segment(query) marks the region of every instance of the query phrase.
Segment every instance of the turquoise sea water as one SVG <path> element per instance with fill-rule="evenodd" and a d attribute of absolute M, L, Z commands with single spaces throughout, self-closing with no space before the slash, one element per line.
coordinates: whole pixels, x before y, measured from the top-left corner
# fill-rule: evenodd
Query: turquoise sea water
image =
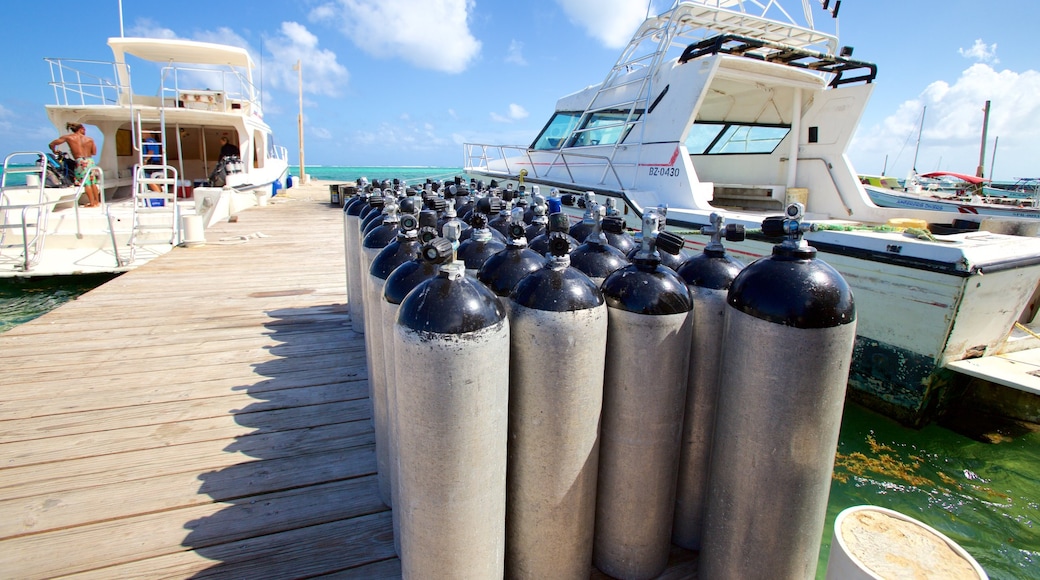
<path fill-rule="evenodd" d="M 920 520 L 952 538 L 976 558 L 992 579 L 1040 579 L 1040 433 L 1031 433 L 1010 439 L 997 437 L 998 443 L 981 443 L 934 424 L 919 430 L 908 429 L 850 403 L 845 407 L 817 576 L 823 579 L 835 516 L 843 509 L 856 505 L 869 504 L 890 508 Z M 86 279 L 69 279 L 0 281 L 0 332 L 33 318 L 105 282 L 109 277 Z M 408 183 L 422 182 L 426 177 L 444 180 L 462 174 L 459 167 L 305 167 L 311 178 L 334 182 L 353 181 L 362 176 L 375 180 L 398 178 Z"/>

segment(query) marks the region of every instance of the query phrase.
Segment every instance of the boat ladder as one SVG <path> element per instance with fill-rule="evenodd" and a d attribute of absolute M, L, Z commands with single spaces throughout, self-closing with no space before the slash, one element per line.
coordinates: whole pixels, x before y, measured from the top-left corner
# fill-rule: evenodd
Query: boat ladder
<path fill-rule="evenodd" d="M 161 114 L 159 119 L 146 119 L 138 112 L 135 117 L 135 138 L 134 147 L 138 154 L 138 162 L 135 166 L 133 185 L 133 229 L 130 240 L 130 262 L 135 261 L 137 249 L 149 245 L 173 245 L 179 243 L 180 210 L 177 200 L 178 171 L 168 163 L 165 141 L 165 115 Z M 157 164 L 153 159 L 146 159 L 145 147 L 158 148 L 160 160 Z"/>
<path fill-rule="evenodd" d="M 41 152 L 15 152 L 5 158 L 0 186 L 0 260 L 7 262 L 15 261 L 15 268 L 27 271 L 39 261 L 45 240 L 50 207 L 44 190 L 46 167 L 46 161 Z M 37 156 L 36 163 L 27 163 L 31 156 Z M 16 191 L 22 193 L 19 199 L 13 199 Z"/>

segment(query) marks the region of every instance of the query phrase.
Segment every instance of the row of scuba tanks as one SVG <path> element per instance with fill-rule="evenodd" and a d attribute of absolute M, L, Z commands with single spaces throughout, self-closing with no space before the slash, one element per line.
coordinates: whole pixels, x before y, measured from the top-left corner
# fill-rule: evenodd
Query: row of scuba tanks
<path fill-rule="evenodd" d="M 711 238 L 700 255 L 685 254 L 682 238 L 665 229 L 666 208 L 646 209 L 638 235 L 627 234 L 621 217 L 586 193 L 582 221 L 571 225 L 558 198 L 505 189 L 470 188 L 460 181 L 407 190 L 387 182 L 365 187 L 343 206 L 348 295 L 352 329 L 365 334 L 381 500 L 392 509 L 395 544 L 405 578 L 588 578 L 592 567 L 619 579 L 652 579 L 666 569 L 672 544 L 697 552 L 700 578 L 814 578 L 855 332 L 854 300 L 846 282 L 800 237 L 808 228 L 797 205 L 763 223 L 763 232 L 781 237 L 772 254 L 745 267 L 726 252 L 722 240 L 743 240 L 743 230 L 715 215 L 701 233 Z"/>

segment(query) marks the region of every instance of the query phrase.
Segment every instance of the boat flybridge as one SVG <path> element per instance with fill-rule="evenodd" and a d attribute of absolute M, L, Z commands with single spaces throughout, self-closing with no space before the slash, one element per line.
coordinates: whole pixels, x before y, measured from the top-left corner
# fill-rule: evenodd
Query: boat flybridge
<path fill-rule="evenodd" d="M 954 370 L 965 359 L 995 361 L 1012 351 L 1040 346 L 1031 330 L 1040 291 L 1040 238 L 992 233 L 990 225 L 941 236 L 927 230 L 927 223 L 948 223 L 952 214 L 926 210 L 881 208 L 872 203 L 845 154 L 878 75 L 876 65 L 852 58 L 852 48 L 841 46 L 836 35 L 821 31 L 819 24 L 836 20 L 836 2 L 801 2 L 799 13 L 785 11 L 778 0 L 684 0 L 644 22 L 602 82 L 559 99 L 552 117 L 529 146 L 465 144 L 465 172 L 503 182 L 536 184 L 582 195 L 588 192 L 621 200 L 628 215 L 639 216 L 645 208 L 666 206 L 669 227 L 687 233 L 688 247 L 703 247 L 709 239 L 696 235 L 714 212 L 753 231 L 746 242 L 731 245 L 730 251 L 747 262 L 769 253 L 776 240 L 752 233 L 767 216 L 781 215 L 791 202 L 804 205 L 805 219 L 818 228 L 804 236 L 824 260 L 839 270 L 853 287 L 859 317 L 849 396 L 906 423 L 918 425 L 933 418 L 946 400 Z M 1008 379 L 989 374 L 984 377 L 1032 394 L 1040 393 L 1040 379 L 1027 374 Z"/>
<path fill-rule="evenodd" d="M 83 186 L 62 179 L 62 160 L 39 151 L 16 152 L 6 156 L 0 191 L 0 277 L 59 275 L 126 271 L 186 241 L 182 215 L 198 215 L 204 227 L 258 203 L 284 185 L 288 170 L 287 149 L 274 143 L 270 127 L 264 122 L 259 90 L 252 82 L 253 61 L 246 50 L 239 47 L 176 39 L 116 37 L 107 41 L 114 55 L 110 62 L 47 58 L 56 103 L 44 107 L 59 136 L 67 133 L 69 125 L 82 124 L 97 145 L 96 172 L 102 203 L 98 208 L 81 205 L 87 200 Z M 133 65 L 135 85 L 154 83 L 155 91 L 136 93 L 130 78 Z M 225 139 L 231 149 L 221 150 Z"/>

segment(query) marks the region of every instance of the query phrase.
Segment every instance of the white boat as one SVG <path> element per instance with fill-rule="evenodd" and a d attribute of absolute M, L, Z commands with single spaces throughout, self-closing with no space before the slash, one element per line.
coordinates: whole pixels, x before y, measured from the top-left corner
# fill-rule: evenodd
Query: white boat
<path fill-rule="evenodd" d="M 872 202 L 880 207 L 929 210 L 971 215 L 1018 219 L 1040 219 L 1040 208 L 1036 207 L 1036 200 L 1024 197 L 1014 197 L 985 186 L 986 180 L 977 177 L 959 173 L 938 171 L 919 175 L 913 174 L 907 183 L 913 184 L 905 189 L 894 178 L 859 175 L 860 179 Z"/>
<path fill-rule="evenodd" d="M 101 207 L 86 207 L 83 186 L 64 186 L 49 179 L 44 152 L 15 152 L 5 157 L 3 179 L 0 183 L 0 277 L 87 274 L 130 270 L 171 249 L 174 245 L 186 242 L 185 223 L 207 225 L 261 202 L 285 185 L 288 173 L 287 150 L 274 143 L 270 127 L 264 122 L 259 90 L 253 83 L 253 62 L 245 48 L 184 40 L 118 37 L 109 39 L 114 59 L 108 62 L 48 58 L 56 104 L 46 105 L 47 115 L 61 136 L 69 124 L 82 124 L 98 146 L 97 164 L 102 198 Z M 219 159 L 222 136 L 239 149 L 240 158 Z M 154 139 L 161 161 L 144 158 L 142 145 Z M 137 86 L 152 80 L 156 83 L 142 92 L 131 81 L 131 67 Z M 181 220 L 190 215 L 200 216 L 193 220 Z"/>
<path fill-rule="evenodd" d="M 920 425 L 934 417 L 948 399 L 955 361 L 995 355 L 1040 343 L 1028 336 L 1010 338 L 1017 322 L 1032 323 L 1040 288 L 1040 239 L 980 231 L 943 236 L 874 227 L 899 223 L 948 223 L 951 214 L 930 209 L 882 208 L 872 203 L 845 153 L 873 88 L 877 66 L 851 58 L 852 49 L 840 45 L 836 35 L 821 30 L 837 4 L 801 2 L 804 12 L 784 11 L 779 1 L 685 0 L 644 21 L 604 81 L 561 98 L 541 133 L 530 145 L 465 144 L 465 172 L 506 182 L 522 180 L 574 192 L 590 191 L 622 200 L 631 214 L 641 215 L 643 209 L 665 204 L 670 226 L 680 230 L 700 230 L 714 211 L 750 229 L 795 201 L 805 204 L 806 218 L 821 228 L 804 236 L 824 260 L 839 270 L 853 287 L 858 314 L 857 338 L 850 381 L 850 397 L 907 424 Z M 769 254 L 776 240 L 755 234 L 730 250 L 747 261 Z M 687 244 L 703 247 L 707 239 L 691 235 Z"/>

